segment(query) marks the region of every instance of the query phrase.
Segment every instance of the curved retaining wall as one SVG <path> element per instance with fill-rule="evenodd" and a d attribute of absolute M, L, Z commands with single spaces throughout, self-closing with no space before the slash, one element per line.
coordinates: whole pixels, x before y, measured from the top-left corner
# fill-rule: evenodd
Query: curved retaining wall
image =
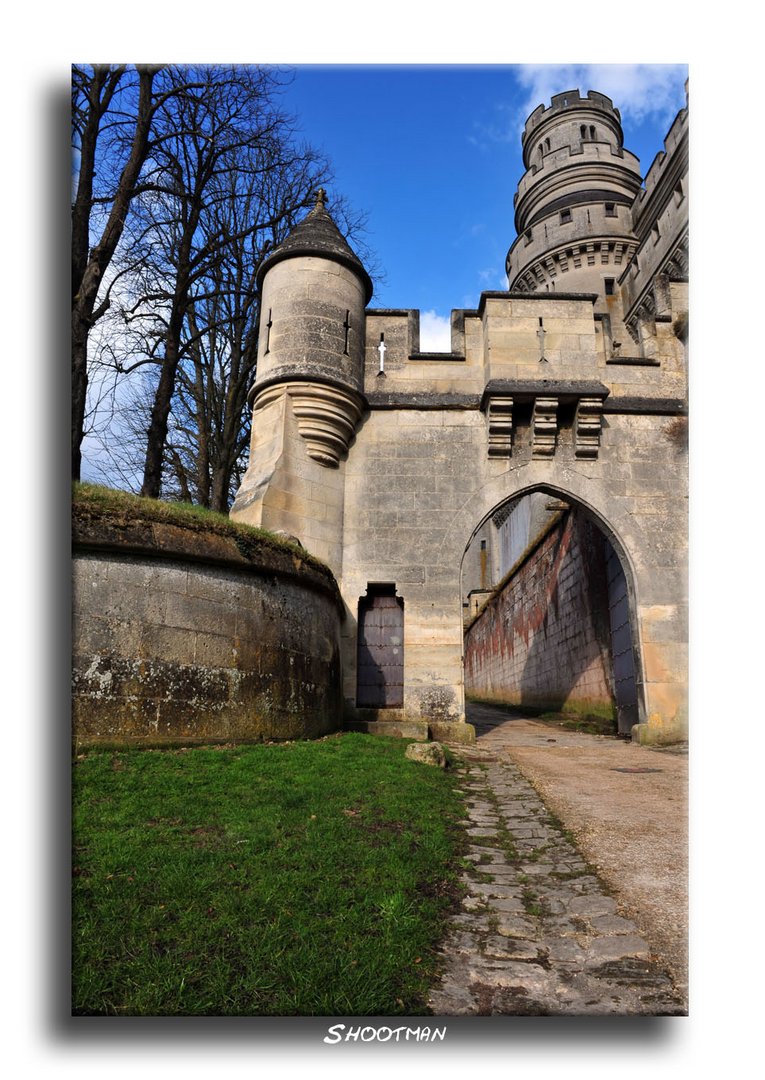
<path fill-rule="evenodd" d="M 341 724 L 342 702 L 339 640 L 342 608 L 335 580 L 328 570 L 302 559 L 297 550 L 166 523 L 113 521 L 75 506 L 73 540 L 73 738 L 80 743 L 130 743 L 153 744 L 312 738 L 337 729 Z"/>

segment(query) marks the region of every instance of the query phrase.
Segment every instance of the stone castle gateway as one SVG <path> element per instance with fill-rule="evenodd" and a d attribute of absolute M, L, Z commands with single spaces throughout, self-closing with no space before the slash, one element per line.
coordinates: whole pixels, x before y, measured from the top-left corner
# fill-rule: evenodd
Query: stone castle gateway
<path fill-rule="evenodd" d="M 616 576 L 621 575 L 635 693 L 629 718 L 633 739 L 675 739 L 685 732 L 687 684 L 687 472 L 685 437 L 687 405 L 688 113 L 680 111 L 643 182 L 637 159 L 624 148 L 619 112 L 605 95 L 570 91 L 531 113 L 522 136 L 525 171 L 515 197 L 516 238 L 507 256 L 508 292 L 483 292 L 475 309 L 452 311 L 450 353 L 421 352 L 418 311 L 368 308 L 373 286 L 362 264 L 340 234 L 319 191 L 316 206 L 260 268 L 262 299 L 257 378 L 252 391 L 253 427 L 249 467 L 231 512 L 234 519 L 297 536 L 308 551 L 326 561 L 337 578 L 345 608 L 341 646 L 344 708 L 349 722 L 427 725 L 434 736 L 465 732 L 463 667 L 464 608 L 472 540 L 493 535 L 507 510 L 528 494 L 571 509 L 607 540 Z"/>

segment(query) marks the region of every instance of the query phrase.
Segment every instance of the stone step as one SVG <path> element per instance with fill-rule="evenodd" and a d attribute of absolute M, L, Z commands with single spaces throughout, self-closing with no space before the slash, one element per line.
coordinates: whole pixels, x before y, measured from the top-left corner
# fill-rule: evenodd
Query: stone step
<path fill-rule="evenodd" d="M 369 720 L 357 719 L 344 721 L 343 730 L 360 732 L 391 737 L 410 738 L 424 741 L 433 740 L 461 747 L 475 743 L 475 729 L 473 725 L 465 722 L 434 722 L 406 720 Z"/>
<path fill-rule="evenodd" d="M 427 722 L 407 721 L 396 722 L 392 721 L 372 721 L 356 720 L 354 721 L 346 721 L 343 726 L 343 730 L 366 733 L 372 735 L 413 739 L 421 741 L 428 741 L 429 735 Z"/>

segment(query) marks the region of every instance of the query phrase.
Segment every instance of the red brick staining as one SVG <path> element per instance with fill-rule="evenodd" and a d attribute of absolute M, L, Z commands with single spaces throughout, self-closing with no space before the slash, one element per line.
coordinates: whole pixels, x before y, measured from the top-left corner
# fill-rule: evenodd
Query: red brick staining
<path fill-rule="evenodd" d="M 612 708 L 613 698 L 608 631 L 608 613 L 602 536 L 596 528 L 573 511 L 566 511 L 522 557 L 468 628 L 465 644 L 465 669 L 466 693 L 477 697 L 539 708 L 559 709 L 564 706 L 602 711 Z"/>

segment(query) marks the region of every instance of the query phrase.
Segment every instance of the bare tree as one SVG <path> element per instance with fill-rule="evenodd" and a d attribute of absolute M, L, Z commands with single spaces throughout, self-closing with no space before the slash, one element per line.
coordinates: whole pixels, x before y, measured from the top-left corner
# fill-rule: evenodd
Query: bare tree
<path fill-rule="evenodd" d="M 260 298 L 255 279 L 264 256 L 286 237 L 319 184 L 328 182 L 328 170 L 309 149 L 294 149 L 274 139 L 266 152 L 247 153 L 247 167 L 239 167 L 229 172 L 227 197 L 216 203 L 207 225 L 219 242 L 220 257 L 211 267 L 187 312 L 187 348 L 178 369 L 167 448 L 169 472 L 177 478 L 180 489 L 194 492 L 195 501 L 220 511 L 227 511 L 241 476 L 240 464 L 249 446 L 249 409 L 246 398 L 255 376 Z"/>
<path fill-rule="evenodd" d="M 205 295 L 207 277 L 224 258 L 227 246 L 235 239 L 216 227 L 216 209 L 229 198 L 231 176 L 265 173 L 271 166 L 275 145 L 287 122 L 273 101 L 278 77 L 271 71 L 257 68 L 211 67 L 197 72 L 200 90 L 177 94 L 162 118 L 167 127 L 162 137 L 158 158 L 166 188 L 173 194 L 164 200 L 168 215 L 153 222 L 147 232 L 157 243 L 172 273 L 166 295 L 152 298 L 164 302 L 165 322 L 158 380 L 148 429 L 142 495 L 159 497 L 170 413 L 178 370 L 184 351 L 184 335 L 192 305 Z M 264 226 L 263 221 L 241 222 L 241 233 L 245 236 Z M 182 82 L 188 77 L 183 70 L 172 75 Z"/>
<path fill-rule="evenodd" d="M 125 66 L 85 68 L 74 66 L 72 86 L 72 124 L 74 149 L 78 156 L 77 181 L 72 213 L 72 476 L 79 479 L 87 393 L 87 343 L 92 327 L 108 308 L 108 298 L 96 306 L 104 277 L 122 236 L 131 201 L 135 197 L 141 172 L 149 152 L 151 124 L 159 103 L 154 96 L 153 89 L 157 68 L 145 66 L 136 69 L 137 88 L 128 84 Z M 107 175 L 115 168 L 117 174 L 113 186 L 100 185 L 96 190 L 97 162 Z M 128 98 L 134 100 L 134 109 L 124 112 Z M 100 228 L 99 239 L 92 245 L 92 232 Z M 128 146 L 126 156 L 120 153 L 120 144 Z"/>
<path fill-rule="evenodd" d="M 266 253 L 281 243 L 301 215 L 317 186 L 331 184 L 331 170 L 322 158 L 295 138 L 290 119 L 277 107 L 284 74 L 268 69 L 221 66 L 162 70 L 163 105 L 153 118 L 150 150 L 105 294 L 112 305 L 91 358 L 92 381 L 104 431 L 104 449 L 122 483 L 142 472 L 141 494 L 158 497 L 160 493 L 226 511 L 240 481 L 249 443 L 248 392 L 254 379 L 260 299 L 255 276 Z M 344 231 L 357 236 L 364 225 L 361 216 L 352 219 L 342 199 L 336 199 L 332 209 Z M 119 440 L 108 439 L 114 409 L 122 420 Z"/>

